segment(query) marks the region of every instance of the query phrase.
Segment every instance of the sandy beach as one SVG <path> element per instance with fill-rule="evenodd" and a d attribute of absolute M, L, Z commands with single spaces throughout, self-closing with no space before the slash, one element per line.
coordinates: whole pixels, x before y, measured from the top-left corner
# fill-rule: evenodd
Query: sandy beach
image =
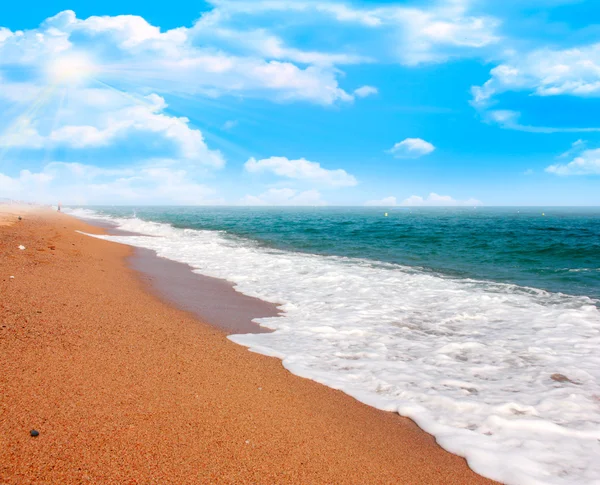
<path fill-rule="evenodd" d="M 225 331 L 200 321 L 195 313 L 183 310 L 148 291 L 148 283 L 126 263 L 133 252 L 132 248 L 78 234 L 76 230 L 97 234 L 103 231 L 63 214 L 0 207 L 0 484 L 58 483 L 179 484 L 191 483 L 470 484 L 493 483 L 470 471 L 465 460 L 441 449 L 432 438 L 408 419 L 368 407 L 342 393 L 286 372 L 279 360 L 256 354 L 227 340 Z M 40 431 L 37 437 L 29 436 L 32 429 Z"/>

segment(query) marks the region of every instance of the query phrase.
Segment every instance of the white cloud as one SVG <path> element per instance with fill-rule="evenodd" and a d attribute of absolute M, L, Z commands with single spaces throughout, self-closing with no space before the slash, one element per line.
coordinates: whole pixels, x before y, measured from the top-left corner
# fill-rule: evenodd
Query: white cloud
<path fill-rule="evenodd" d="M 29 66 L 41 81 L 45 77 L 46 64 L 54 62 L 62 56 L 85 52 L 97 77 L 106 82 L 147 87 L 156 91 L 211 95 L 236 94 L 265 97 L 280 101 L 302 100 L 323 104 L 352 100 L 352 96 L 339 87 L 337 79 L 339 73 L 331 64 L 349 62 L 363 62 L 362 57 L 346 54 L 332 55 L 316 52 L 305 52 L 284 46 L 269 34 L 263 35 L 272 52 L 253 52 L 240 55 L 222 48 L 216 36 L 208 36 L 208 43 L 197 37 L 201 28 L 176 28 L 164 32 L 141 17 L 131 15 L 94 17 L 78 20 L 73 11 L 65 11 L 45 21 L 40 27 L 9 36 L 3 31 L 4 42 L 0 42 L 0 65 Z M 232 30 L 231 35 L 239 47 L 244 41 L 242 33 Z M 300 68 L 295 62 L 307 65 Z"/>
<path fill-rule="evenodd" d="M 301 192 L 288 188 L 272 188 L 258 196 L 247 195 L 240 200 L 240 205 L 264 206 L 268 205 L 283 206 L 322 206 L 327 204 L 321 198 L 321 194 L 316 190 L 309 190 Z"/>
<path fill-rule="evenodd" d="M 100 16 L 78 19 L 73 11 L 68 10 L 46 20 L 38 28 L 14 33 L 6 29 L 0 30 L 0 65 L 39 67 L 38 80 L 44 77 L 44 66 L 65 55 L 86 53 L 99 79 L 120 85 L 141 86 L 157 92 L 214 96 L 231 94 L 266 98 L 277 101 L 305 101 L 327 105 L 352 101 L 355 97 L 340 86 L 343 74 L 336 66 L 380 61 L 416 65 L 426 62 L 441 62 L 453 57 L 478 55 L 477 51 L 498 41 L 498 21 L 490 17 L 473 15 L 466 0 L 439 0 L 427 9 L 394 5 L 370 8 L 353 6 L 341 1 L 317 2 L 301 0 L 282 2 L 267 0 L 251 1 L 211 1 L 213 8 L 203 14 L 191 28 L 179 27 L 164 31 L 138 15 Z M 303 49 L 290 44 L 300 36 L 317 38 L 328 32 L 328 39 L 345 39 L 331 46 L 331 52 Z M 364 86 L 356 89 L 355 96 L 375 95 L 374 87 Z M 348 36 L 348 28 L 359 29 L 358 35 Z"/>
<path fill-rule="evenodd" d="M 0 89 L 0 100 L 4 99 L 14 103 L 30 103 L 41 95 L 43 87 L 30 82 L 20 82 L 16 83 L 7 81 L 3 78 L 1 70 L 0 72 L 0 85 L 3 89 Z"/>
<path fill-rule="evenodd" d="M 88 97 L 86 89 L 76 90 L 71 103 L 76 109 L 71 113 L 63 113 L 62 117 L 63 125 L 55 128 L 43 136 L 40 131 L 28 118 L 21 118 L 12 129 L 0 136 L 0 146 L 35 148 L 62 146 L 78 149 L 105 147 L 127 139 L 134 135 L 147 136 L 154 144 L 160 138 L 173 144 L 176 149 L 175 156 L 212 168 L 221 168 L 226 164 L 220 151 L 208 149 L 200 130 L 189 127 L 189 119 L 182 117 L 175 117 L 162 113 L 167 106 L 163 98 L 154 94 L 141 98 L 136 102 L 128 99 L 126 105 L 120 99 L 117 103 L 123 107 L 111 110 L 110 97 L 100 96 L 105 104 L 97 104 L 95 98 L 98 94 L 98 90 L 90 90 Z M 75 124 L 84 120 L 89 124 Z"/>
<path fill-rule="evenodd" d="M 0 173 L 0 190 L 8 197 L 15 199 L 30 200 L 41 203 L 55 203 L 60 200 L 65 204 L 113 204 L 116 200 L 125 204 L 175 204 L 208 205 L 222 204 L 223 200 L 215 196 L 215 190 L 193 180 L 190 173 L 177 167 L 174 161 L 163 161 L 162 165 L 158 164 L 141 166 L 135 168 L 107 169 L 97 166 L 74 163 L 53 162 L 48 164 L 38 173 L 23 169 L 18 176 L 12 177 Z"/>
<path fill-rule="evenodd" d="M 396 197 L 392 196 L 377 200 L 371 200 L 366 202 L 364 206 L 395 206 L 397 205 L 397 201 Z"/>
<path fill-rule="evenodd" d="M 0 27 L 0 43 L 5 41 L 7 39 L 13 35 L 11 31 L 9 29 L 2 27 Z"/>
<path fill-rule="evenodd" d="M 344 169 L 329 170 L 321 167 L 319 163 L 306 160 L 303 158 L 295 160 L 290 160 L 285 157 L 269 157 L 271 158 L 258 160 L 251 158 L 244 165 L 246 171 L 253 173 L 270 172 L 279 176 L 313 183 L 325 186 L 334 187 L 354 186 L 358 184 L 355 177 L 349 174 Z"/>
<path fill-rule="evenodd" d="M 406 138 L 406 139 L 395 144 L 388 152 L 395 156 L 397 158 L 417 158 L 429 154 L 435 150 L 434 145 L 420 138 Z"/>
<path fill-rule="evenodd" d="M 78 79 L 69 89 L 68 100 L 57 113 L 39 111 L 37 115 L 24 118 L 0 137 L 0 146 L 38 149 L 63 147 L 110 157 L 111 152 L 134 157 L 135 174 L 124 169 L 112 174 L 92 165 L 72 164 L 69 170 L 57 165 L 45 168 L 39 181 L 55 188 L 71 179 L 86 180 L 80 196 L 113 193 L 134 201 L 137 193 L 143 198 L 153 192 L 166 199 L 179 197 L 175 187 L 182 186 L 184 193 L 203 192 L 203 185 L 195 183 L 197 165 L 217 169 L 225 164 L 222 154 L 208 146 L 201 131 L 193 127 L 187 118 L 170 115 L 164 99 L 157 94 L 260 97 L 279 102 L 301 101 L 326 105 L 352 102 L 355 98 L 377 94 L 377 88 L 367 85 L 346 92 L 343 73 L 338 66 L 381 61 L 415 65 L 477 54 L 498 41 L 497 19 L 473 13 L 467 0 L 438 0 L 426 8 L 408 7 L 403 5 L 357 6 L 341 1 L 294 0 L 283 2 L 269 0 L 243 1 L 216 0 L 193 26 L 165 30 L 136 15 L 96 16 L 80 19 L 70 10 L 45 20 L 38 28 L 16 32 L 0 27 L 0 71 L 17 68 L 24 79 L 12 82 L 0 76 L 0 103 L 48 108 L 38 101 L 48 99 L 49 81 L 57 81 L 56 68 L 64 65 L 64 59 L 79 59 L 76 65 L 92 72 L 98 81 Z M 329 170 L 312 161 L 273 157 L 262 160 L 247 160 L 246 170 L 268 173 L 325 187 L 356 186 L 356 178 L 342 169 Z M 422 139 L 408 139 L 391 149 L 399 156 L 403 150 L 411 157 L 433 152 L 434 146 Z M 144 159 L 156 146 L 167 153 L 156 154 L 172 160 L 152 169 Z M 317 191 L 308 191 L 291 194 L 287 199 L 315 204 L 321 199 Z M 313 45 L 327 45 L 327 49 L 301 48 L 295 41 L 299 38 L 314 38 Z M 10 178 L 24 186 L 32 182 L 33 174 Z M 278 194 L 264 192 L 261 201 Z M 50 94 L 58 96 L 60 89 L 53 88 Z M 231 130 L 234 120 L 222 128 Z M 321 42 L 325 35 L 331 42 Z"/>
<path fill-rule="evenodd" d="M 525 55 L 515 53 L 509 62 L 504 63 L 491 70 L 491 78 L 482 86 L 476 86 L 472 88 L 474 98 L 473 103 L 479 106 L 489 104 L 496 95 L 508 91 L 526 91 L 539 96 L 571 95 L 583 97 L 600 96 L 600 43 L 575 48 L 560 50 L 545 49 L 535 50 Z"/>
<path fill-rule="evenodd" d="M 564 176 L 571 175 L 600 175 L 600 149 L 587 149 L 589 150 L 584 150 L 570 162 L 565 164 L 560 164 L 560 163 L 548 166 L 545 170 L 546 172 Z"/>
<path fill-rule="evenodd" d="M 564 95 L 587 98 L 592 97 L 600 97 L 600 43 L 573 48 L 557 50 L 548 48 L 535 50 L 527 53 L 509 51 L 506 55 L 507 60 L 490 71 L 491 78 L 481 86 L 473 86 L 471 104 L 483 113 L 485 119 L 498 124 L 505 128 L 523 131 L 543 133 L 572 132 L 600 132 L 600 127 L 555 127 L 524 125 L 518 122 L 521 113 L 517 111 L 499 109 L 488 111 L 492 105 L 496 104 L 500 95 L 507 92 L 520 92 L 530 95 L 545 97 Z"/>
<path fill-rule="evenodd" d="M 456 200 L 449 196 L 439 195 L 432 192 L 425 198 L 420 196 L 414 195 L 402 201 L 400 205 L 405 206 L 475 206 L 482 205 L 480 201 L 472 198 L 465 200 Z"/>
<path fill-rule="evenodd" d="M 361 87 L 354 90 L 354 95 L 355 95 L 361 98 L 364 98 L 369 96 L 378 94 L 378 89 L 375 87 L 367 85 Z"/>
<path fill-rule="evenodd" d="M 50 133 L 49 139 L 72 148 L 96 147 L 101 146 L 108 145 L 112 140 L 127 124 L 115 123 L 114 125 L 102 130 L 92 126 L 64 126 Z"/>
<path fill-rule="evenodd" d="M 117 41 L 119 46 L 124 49 L 133 49 L 139 46 L 147 48 L 171 51 L 168 47 L 182 45 L 187 41 L 187 28 L 178 28 L 162 33 L 159 27 L 153 26 L 141 17 L 132 15 L 106 16 L 93 16 L 79 22 L 73 12 L 66 12 L 69 25 L 73 26 L 73 30 L 96 34 L 108 34 Z"/>
<path fill-rule="evenodd" d="M 32 124 L 32 120 L 30 118 L 23 116 L 16 120 L 10 130 L 0 134 L 0 148 L 9 148 L 26 146 L 32 148 L 39 148 L 43 147 L 45 142 L 44 137 L 40 136 L 36 129 Z"/>

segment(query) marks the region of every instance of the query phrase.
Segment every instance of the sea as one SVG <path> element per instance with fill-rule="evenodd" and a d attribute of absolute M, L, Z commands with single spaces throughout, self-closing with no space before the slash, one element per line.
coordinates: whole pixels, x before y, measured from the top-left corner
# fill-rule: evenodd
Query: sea
<path fill-rule="evenodd" d="M 464 457 L 475 472 L 507 484 L 600 484 L 600 208 L 518 207 L 494 208 L 397 208 L 107 207 L 72 207 L 65 210 L 79 218 L 108 222 L 139 235 L 100 236 L 105 239 L 153 250 L 161 257 L 189 264 L 198 273 L 231 281 L 239 292 L 278 304 L 283 315 L 255 320 L 275 332 L 229 336 L 231 340 L 256 352 L 280 358 L 288 371 L 344 392 L 371 406 L 411 418 L 446 450 Z"/>

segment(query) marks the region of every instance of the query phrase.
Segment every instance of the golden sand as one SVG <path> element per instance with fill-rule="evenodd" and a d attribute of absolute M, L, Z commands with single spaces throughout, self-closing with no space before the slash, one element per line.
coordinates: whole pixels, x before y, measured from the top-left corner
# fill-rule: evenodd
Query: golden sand
<path fill-rule="evenodd" d="M 491 483 L 472 472 L 463 459 L 444 451 L 410 420 L 365 406 L 347 395 L 288 373 L 279 360 L 255 354 L 227 340 L 222 332 L 165 303 L 145 290 L 136 273 L 124 264 L 132 249 L 76 233 L 76 229 L 92 232 L 100 231 L 65 215 L 47 212 L 24 214 L 23 220 L 0 229 L 0 484 L 80 484 L 294 483 L 317 484 L 462 484 Z M 32 429 L 39 430 L 39 437 L 29 436 Z"/>

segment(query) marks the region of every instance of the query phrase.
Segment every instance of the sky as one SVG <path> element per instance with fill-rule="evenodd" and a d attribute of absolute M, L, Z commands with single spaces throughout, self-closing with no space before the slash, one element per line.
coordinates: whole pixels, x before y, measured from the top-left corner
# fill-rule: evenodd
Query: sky
<path fill-rule="evenodd" d="M 28 2 L 26 9 L 14 2 L 3 2 L 0 13 L 0 198 L 64 205 L 214 205 L 523 206 L 600 205 L 600 31 L 600 3 L 595 0 L 444 0 L 416 1 L 213 0 L 194 2 L 48 0 Z"/>

